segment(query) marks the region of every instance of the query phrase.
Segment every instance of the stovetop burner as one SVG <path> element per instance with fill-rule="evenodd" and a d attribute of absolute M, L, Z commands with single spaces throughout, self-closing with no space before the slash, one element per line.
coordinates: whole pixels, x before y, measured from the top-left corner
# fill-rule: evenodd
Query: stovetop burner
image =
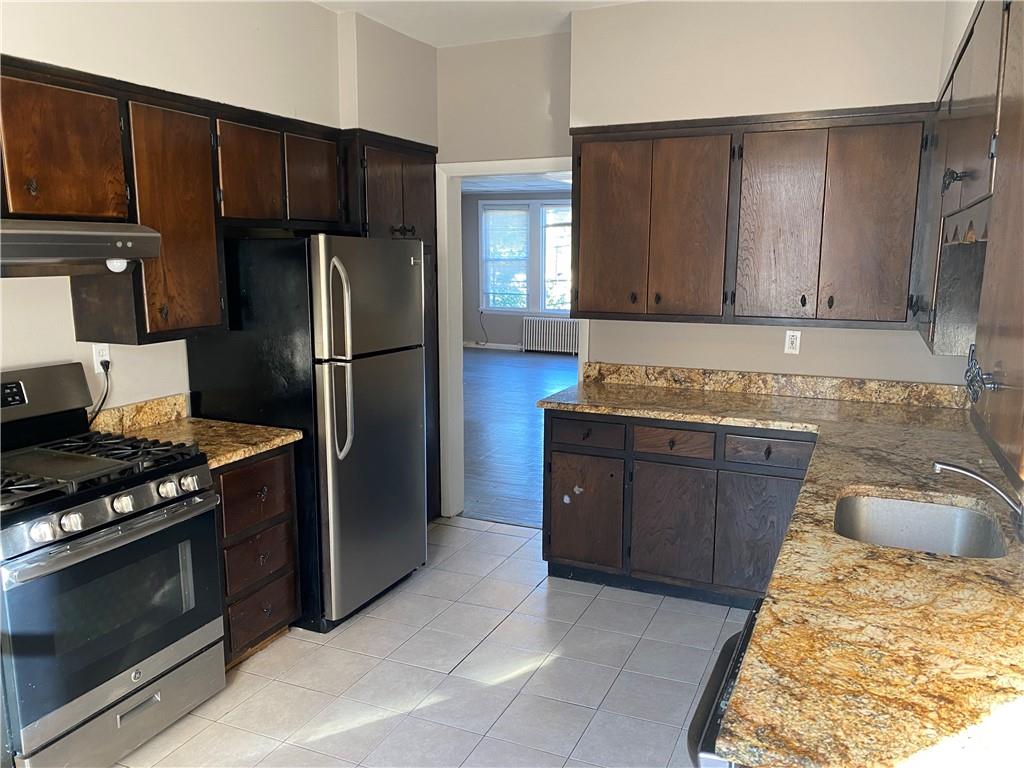
<path fill-rule="evenodd" d="M 35 501 L 43 501 L 71 493 L 72 486 L 68 483 L 11 470 L 5 465 L 0 471 L 0 511 L 5 511 L 19 507 Z"/>

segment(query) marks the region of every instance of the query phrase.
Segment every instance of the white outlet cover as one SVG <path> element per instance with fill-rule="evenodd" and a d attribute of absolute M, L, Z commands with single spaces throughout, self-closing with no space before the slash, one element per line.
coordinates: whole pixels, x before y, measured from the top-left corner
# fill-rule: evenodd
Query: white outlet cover
<path fill-rule="evenodd" d="M 93 353 L 94 369 L 95 373 L 99 374 L 103 374 L 102 361 L 109 361 L 110 357 L 109 344 L 93 344 L 92 349 Z"/>
<path fill-rule="evenodd" d="M 796 330 L 787 330 L 785 334 L 784 351 L 785 354 L 799 354 L 800 348 L 801 332 Z"/>

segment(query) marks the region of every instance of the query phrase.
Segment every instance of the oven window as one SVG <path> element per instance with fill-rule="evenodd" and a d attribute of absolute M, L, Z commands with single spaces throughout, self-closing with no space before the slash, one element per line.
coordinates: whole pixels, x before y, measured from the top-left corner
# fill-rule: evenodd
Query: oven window
<path fill-rule="evenodd" d="M 57 610 L 61 620 L 57 625 L 54 641 L 56 655 L 68 655 L 98 636 L 114 633 L 125 640 L 144 637 L 194 608 L 194 587 L 190 541 L 182 541 L 175 547 L 166 549 L 60 594 L 57 599 Z"/>

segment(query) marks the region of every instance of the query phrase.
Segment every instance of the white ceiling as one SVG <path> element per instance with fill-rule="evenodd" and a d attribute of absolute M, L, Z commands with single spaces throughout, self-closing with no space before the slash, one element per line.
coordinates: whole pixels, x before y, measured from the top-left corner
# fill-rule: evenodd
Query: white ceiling
<path fill-rule="evenodd" d="M 520 0 L 516 2 L 479 0 L 415 1 L 367 0 L 352 2 L 341 0 L 319 0 L 320 4 L 337 12 L 355 11 L 408 36 L 435 47 L 447 47 L 494 41 L 541 36 L 569 31 L 569 14 L 574 10 L 613 4 L 608 1 Z"/>
<path fill-rule="evenodd" d="M 462 193 L 467 194 L 558 192 L 571 193 L 571 171 L 540 174 L 518 174 L 466 177 L 462 178 Z"/>

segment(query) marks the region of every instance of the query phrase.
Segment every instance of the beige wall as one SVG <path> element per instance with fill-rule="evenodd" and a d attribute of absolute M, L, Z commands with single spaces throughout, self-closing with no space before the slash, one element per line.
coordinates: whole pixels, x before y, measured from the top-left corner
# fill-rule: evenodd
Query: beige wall
<path fill-rule="evenodd" d="M 938 88 L 945 10 L 942 3 L 917 2 L 765 3 L 702 2 L 698 3 L 642 3 L 573 12 L 572 23 L 570 126 L 574 126 L 730 116 L 934 100 Z"/>
<path fill-rule="evenodd" d="M 437 49 L 419 42 L 359 14 L 354 14 L 356 46 L 356 80 L 358 84 L 357 125 L 362 128 L 433 145 L 438 143 L 437 65 Z"/>
<path fill-rule="evenodd" d="M 800 355 L 783 354 L 784 328 L 780 327 L 603 321 L 590 321 L 589 360 L 596 361 L 780 373 L 793 373 L 940 383 L 961 383 L 964 367 L 963 358 L 932 356 L 917 331 L 898 331 L 802 328 Z"/>
<path fill-rule="evenodd" d="M 517 159 L 567 156 L 572 152 L 568 129 L 570 44 L 569 34 L 562 34 L 438 49 L 438 114 L 439 162 Z"/>
<path fill-rule="evenodd" d="M 948 0 L 944 5 L 944 17 L 943 40 L 941 53 L 939 74 L 940 82 L 939 88 L 952 68 L 953 60 L 977 4 L 976 0 Z"/>

